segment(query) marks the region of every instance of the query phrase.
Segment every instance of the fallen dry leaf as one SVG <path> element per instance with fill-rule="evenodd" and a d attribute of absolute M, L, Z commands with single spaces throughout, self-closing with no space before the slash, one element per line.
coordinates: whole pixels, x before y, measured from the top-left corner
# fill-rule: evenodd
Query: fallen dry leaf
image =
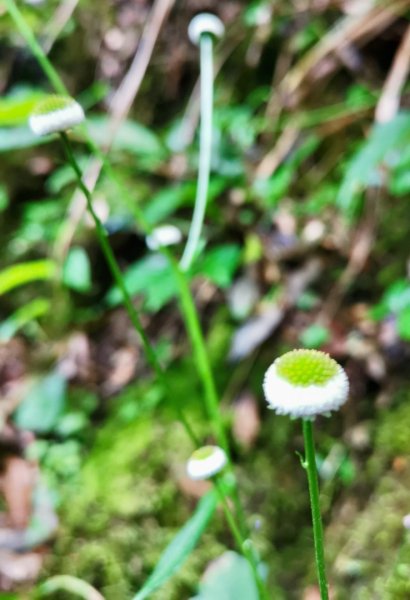
<path fill-rule="evenodd" d="M 233 434 L 235 438 L 243 447 L 247 449 L 251 447 L 258 436 L 261 424 L 259 414 L 257 402 L 255 396 L 249 392 L 245 392 L 238 398 L 234 404 Z"/>
<path fill-rule="evenodd" d="M 5 467 L 1 480 L 1 490 L 4 496 L 6 502 L 11 525 L 17 528 L 23 528 L 27 526 L 31 515 L 32 499 L 32 495 L 36 479 L 36 467 L 25 459 L 15 456 L 6 458 Z"/>

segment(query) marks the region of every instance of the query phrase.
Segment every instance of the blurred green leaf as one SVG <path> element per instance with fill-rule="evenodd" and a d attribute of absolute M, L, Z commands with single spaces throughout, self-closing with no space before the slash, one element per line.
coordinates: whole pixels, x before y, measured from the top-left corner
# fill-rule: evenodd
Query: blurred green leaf
<path fill-rule="evenodd" d="M 11 126 L 26 123 L 32 110 L 45 95 L 44 93 L 37 90 L 24 89 L 20 89 L 14 91 L 14 92 L 0 98 L 0 126 Z"/>
<path fill-rule="evenodd" d="M 410 341 L 410 306 L 408 306 L 402 310 L 398 316 L 397 321 L 397 330 L 399 335 L 402 339 L 406 341 Z"/>
<path fill-rule="evenodd" d="M 14 419 L 18 427 L 40 433 L 47 433 L 53 430 L 56 426 L 65 408 L 66 390 L 66 380 L 59 372 L 55 371 L 37 382 L 33 386 L 18 408 L 15 414 Z"/>
<path fill-rule="evenodd" d="M 160 160 L 164 157 L 164 147 L 157 136 L 149 129 L 136 121 L 126 120 L 122 124 L 116 134 L 113 146 L 113 150 L 128 152 L 137 156 L 141 157 L 145 156 L 156 157 Z M 90 116 L 87 120 L 87 124 L 90 134 L 98 145 L 105 145 L 109 140 L 109 125 L 110 119 L 106 116 Z"/>
<path fill-rule="evenodd" d="M 223 554 L 215 563 L 212 568 L 205 575 L 200 586 L 200 593 L 192 600 L 259 600 L 259 594 L 252 573 L 249 563 L 245 558 L 232 551 L 228 551 Z"/>
<path fill-rule="evenodd" d="M 12 315 L 0 324 L 0 341 L 4 342 L 10 339 L 21 329 L 28 323 L 46 314 L 50 309 L 50 301 L 44 298 L 36 298 L 15 311 Z"/>
<path fill-rule="evenodd" d="M 172 577 L 178 570 L 192 552 L 205 529 L 217 506 L 217 494 L 213 489 L 200 500 L 192 517 L 187 521 L 183 527 L 165 550 L 151 575 L 138 593 L 134 596 L 133 600 L 143 600 Z M 252 600 L 251 596 L 246 600 Z M 216 600 L 217 596 L 212 599 Z"/>
<path fill-rule="evenodd" d="M 50 260 L 37 260 L 14 265 L 5 269 L 0 272 L 0 295 L 8 292 L 17 287 L 36 280 L 48 280 L 52 278 L 56 271 L 56 266 L 54 262 Z"/>
<path fill-rule="evenodd" d="M 145 300 L 145 308 L 150 311 L 155 312 L 161 308 L 176 295 L 177 289 L 176 283 L 170 266 L 165 257 L 159 254 L 149 254 L 128 268 L 123 275 L 128 292 L 133 296 L 141 294 Z M 107 300 L 110 305 L 119 305 L 122 301 L 122 295 L 120 291 L 117 287 L 113 287 L 109 292 L 107 296 Z"/>
<path fill-rule="evenodd" d="M 319 348 L 329 341 L 330 337 L 329 330 L 325 327 L 318 324 L 312 324 L 303 331 L 300 336 L 300 340 L 304 347 L 316 349 Z"/>
<path fill-rule="evenodd" d="M 91 279 L 91 268 L 88 256 L 84 249 L 80 247 L 72 247 L 69 252 L 63 267 L 63 283 L 68 287 L 79 292 L 88 292 L 91 288 L 92 284 Z"/>
<path fill-rule="evenodd" d="M 8 207 L 9 203 L 9 198 L 7 190 L 5 186 L 4 185 L 0 185 L 0 212 L 2 212 Z"/>
<path fill-rule="evenodd" d="M 397 314 L 410 307 L 410 282 L 404 279 L 395 281 L 384 293 L 380 303 L 374 306 L 371 313 L 374 318 L 379 320 L 390 314 Z"/>
<path fill-rule="evenodd" d="M 32 147 L 47 143 L 53 138 L 50 136 L 38 137 L 26 126 L 20 127 L 0 128 L 0 152 L 7 152 L 19 149 Z"/>
<path fill-rule="evenodd" d="M 212 282 L 221 287 L 225 288 L 229 286 L 240 263 L 241 255 L 241 249 L 238 245 L 232 244 L 225 244 L 206 251 L 195 270 L 195 272 L 200 273 L 209 278 Z"/>
<path fill-rule="evenodd" d="M 366 187 L 373 186 L 379 187 L 386 183 L 386 169 L 394 166 L 399 159 L 401 150 L 410 143 L 410 112 L 401 112 L 394 119 L 387 123 L 375 125 L 370 132 L 368 138 L 354 155 L 348 166 L 337 196 L 337 203 L 349 218 L 355 215 L 361 194 Z"/>

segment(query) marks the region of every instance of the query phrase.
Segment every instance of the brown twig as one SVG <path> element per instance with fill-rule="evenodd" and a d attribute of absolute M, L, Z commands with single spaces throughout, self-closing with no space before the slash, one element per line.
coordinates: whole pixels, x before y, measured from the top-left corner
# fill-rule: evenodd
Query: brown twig
<path fill-rule="evenodd" d="M 369 190 L 366 205 L 366 209 L 362 221 L 359 225 L 352 240 L 350 254 L 348 262 L 342 274 L 330 291 L 317 318 L 318 323 L 328 326 L 331 321 L 335 316 L 341 304 L 344 297 L 352 285 L 364 268 L 373 246 L 376 234 L 376 228 L 378 220 L 379 194 L 379 190 Z"/>
<path fill-rule="evenodd" d="M 392 120 L 397 113 L 400 103 L 400 95 L 405 84 L 410 67 L 410 27 L 409 25 L 394 58 L 392 66 L 384 84 L 381 95 L 376 108 L 375 115 L 376 122 L 383 123 Z"/>
<path fill-rule="evenodd" d="M 175 0 L 156 0 L 152 8 L 141 37 L 133 60 L 127 72 L 112 99 L 110 107 L 111 118 L 108 127 L 108 138 L 104 151 L 108 153 L 122 124 L 128 113 L 138 93 L 152 55 L 158 35 L 173 5 Z M 57 241 L 54 252 L 60 263 L 63 261 L 79 223 L 85 211 L 86 205 L 85 199 L 81 191 L 77 190 L 74 194 L 68 210 L 69 216 Z M 102 160 L 93 157 L 84 171 L 84 181 L 89 190 L 93 191 L 97 182 L 103 166 Z"/>
<path fill-rule="evenodd" d="M 347 16 L 338 21 L 335 26 L 322 38 L 320 42 L 299 61 L 289 72 L 282 82 L 280 91 L 283 99 L 292 106 L 296 105 L 307 92 L 309 88 L 301 89 L 307 79 L 317 79 L 326 74 L 330 74 L 327 68 L 315 77 L 315 71 L 321 62 L 330 55 L 336 57 L 343 47 L 352 43 L 361 44 L 376 35 L 390 24 L 401 14 L 409 8 L 410 0 L 393 0 L 386 6 L 381 3 L 362 14 L 353 16 Z"/>

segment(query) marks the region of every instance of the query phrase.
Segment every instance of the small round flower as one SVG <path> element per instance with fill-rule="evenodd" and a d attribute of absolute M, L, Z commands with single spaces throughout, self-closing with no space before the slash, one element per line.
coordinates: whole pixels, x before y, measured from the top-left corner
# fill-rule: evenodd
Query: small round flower
<path fill-rule="evenodd" d="M 84 112 L 82 108 L 73 98 L 63 96 L 51 95 L 38 104 L 30 116 L 29 121 L 30 127 L 35 134 L 40 136 L 63 131 L 81 123 L 85 118 Z"/>
<path fill-rule="evenodd" d="M 347 376 L 343 368 L 326 353 L 315 350 L 295 350 L 285 354 L 274 361 L 267 371 L 264 378 L 263 387 L 266 399 L 271 408 L 279 414 L 289 415 L 295 417 L 309 418 L 321 414 L 326 414 L 341 407 L 347 399 L 349 390 L 349 384 Z"/>
<path fill-rule="evenodd" d="M 198 45 L 202 34 L 210 34 L 218 38 L 222 37 L 225 30 L 223 22 L 215 15 L 211 13 L 200 13 L 191 20 L 188 27 L 188 37 L 193 44 Z"/>
<path fill-rule="evenodd" d="M 202 480 L 210 478 L 220 472 L 224 468 L 227 463 L 227 457 L 225 452 L 221 447 L 209 445 L 194 451 L 187 463 L 187 472 L 190 478 L 194 480 Z"/>
<path fill-rule="evenodd" d="M 156 228 L 146 237 L 146 243 L 149 249 L 156 250 L 161 247 L 174 245 L 179 243 L 182 239 L 182 234 L 179 228 L 173 225 L 163 225 Z"/>

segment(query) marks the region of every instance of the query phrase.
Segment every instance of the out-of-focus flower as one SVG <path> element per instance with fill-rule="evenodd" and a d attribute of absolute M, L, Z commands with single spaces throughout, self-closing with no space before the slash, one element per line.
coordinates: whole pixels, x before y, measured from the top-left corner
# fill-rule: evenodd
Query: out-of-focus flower
<path fill-rule="evenodd" d="M 168 224 L 170 225 L 163 225 L 156 228 L 146 237 L 146 243 L 149 249 L 156 250 L 161 247 L 174 245 L 179 243 L 182 239 L 182 233 L 176 226 Z"/>
<path fill-rule="evenodd" d="M 341 407 L 347 399 L 349 390 L 349 384 L 347 376 L 343 368 L 326 353 L 315 350 L 295 350 L 285 354 L 274 361 L 267 371 L 264 378 L 263 387 L 266 399 L 271 408 L 279 414 L 305 418 L 314 417 L 320 414 L 326 414 Z"/>
<path fill-rule="evenodd" d="M 84 112 L 81 106 L 71 97 L 52 95 L 41 101 L 36 107 L 29 118 L 29 123 L 30 127 L 35 134 L 41 136 L 52 133 L 64 131 L 81 123 L 85 118 Z"/>
<path fill-rule="evenodd" d="M 225 452 L 221 447 L 209 445 L 194 451 L 187 463 L 187 472 L 190 478 L 194 480 L 202 480 L 210 478 L 220 472 L 224 468 L 227 463 L 227 457 Z"/>

